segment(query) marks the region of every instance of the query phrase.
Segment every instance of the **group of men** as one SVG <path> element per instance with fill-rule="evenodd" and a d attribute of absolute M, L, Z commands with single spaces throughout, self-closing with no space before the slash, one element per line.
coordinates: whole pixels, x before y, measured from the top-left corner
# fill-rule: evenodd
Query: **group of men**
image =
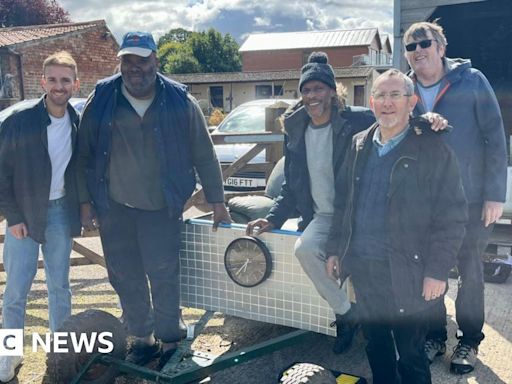
<path fill-rule="evenodd" d="M 459 341 L 451 358 L 450 371 L 459 374 L 471 372 L 477 360 L 478 347 L 483 338 L 484 308 L 484 282 L 481 256 L 487 245 L 493 223 L 501 217 L 506 193 L 507 156 L 504 130 L 498 103 L 491 87 L 482 73 L 472 67 L 469 60 L 445 58 L 447 39 L 437 23 L 420 22 L 412 25 L 404 35 L 405 56 L 412 70 L 406 75 L 396 70 L 389 70 L 376 79 L 371 90 L 370 103 L 372 113 L 340 103 L 333 72 L 325 54 L 313 53 L 303 68 L 299 86 L 302 100 L 284 115 L 283 124 L 285 135 L 285 180 L 281 192 L 267 216 L 250 222 L 247 227 L 247 234 L 259 233 L 280 227 L 296 210 L 300 213 L 299 230 L 303 231 L 295 246 L 295 255 L 320 294 L 332 308 L 336 316 L 337 335 L 333 350 L 339 354 L 348 349 L 358 325 L 362 327 L 367 343 L 366 350 L 375 383 L 431 383 L 429 364 L 446 351 L 446 309 L 444 301 L 449 271 L 456 266 L 459 274 L 456 313 Z M 340 286 L 349 277 L 354 288 L 356 304 L 351 303 Z M 421 116 L 432 124 L 430 130 L 410 118 Z"/>
<path fill-rule="evenodd" d="M 79 236 L 82 227 L 87 230 L 99 227 L 110 282 L 118 294 L 128 330 L 135 340 L 127 356 L 127 361 L 142 365 L 155 358 L 159 358 L 158 367 L 163 367 L 175 351 L 180 338 L 179 321 L 179 243 L 183 208 L 196 186 L 196 170 L 200 178 L 206 198 L 213 208 L 214 229 L 222 222 L 231 222 L 225 205 L 221 170 L 200 107 L 184 86 L 157 73 L 156 45 L 150 33 L 134 32 L 125 35 L 119 53 L 120 73 L 99 82 L 87 102 L 80 121 L 69 100 L 79 86 L 76 62 L 68 52 L 57 52 L 44 60 L 41 84 L 45 93 L 37 102 L 13 114 L 2 123 L 0 137 L 0 212 L 7 220 L 4 254 L 6 284 L 3 300 L 2 323 L 4 328 L 24 329 L 27 296 L 36 273 L 39 247 L 43 254 L 48 290 L 50 330 L 55 332 L 71 314 L 71 294 L 69 282 L 69 260 L 73 236 Z M 20 356 L 1 356 L 0 361 L 0 381 L 7 382 L 13 378 L 22 360 Z"/>
<path fill-rule="evenodd" d="M 296 209 L 301 215 L 295 253 L 307 275 L 335 313 L 337 336 L 333 352 L 340 353 L 348 349 L 359 324 L 368 342 L 366 349 L 375 383 L 431 383 L 429 362 L 446 350 L 446 310 L 443 299 L 449 270 L 457 264 L 460 280 L 456 311 L 461 337 L 452 359 L 452 370 L 461 374 L 473 370 L 479 343 L 483 338 L 483 273 L 480 259 L 493 224 L 501 215 L 506 185 L 506 155 L 504 133 L 497 101 L 485 77 L 466 61 L 445 58 L 446 40 L 440 27 L 433 23 L 413 24 L 404 37 L 406 56 L 412 70 L 409 77 L 396 70 L 389 70 L 374 81 L 370 99 L 371 110 L 346 106 L 338 93 L 334 73 L 324 53 L 314 53 L 302 69 L 299 85 L 301 101 L 286 112 L 283 121 L 285 136 L 285 183 L 268 217 L 248 223 L 247 233 L 278 228 Z M 208 202 L 212 205 L 215 229 L 219 222 L 231 222 L 224 201 L 221 171 L 200 108 L 186 87 L 159 74 L 155 43 L 149 32 L 126 33 L 119 52 L 120 73 L 99 82 L 88 100 L 80 120 L 68 101 L 79 86 L 75 60 L 66 52 L 59 52 L 45 59 L 41 84 L 45 93 L 37 103 L 11 115 L 0 127 L 0 213 L 8 219 L 3 256 L 7 276 L 3 302 L 3 327 L 23 329 L 27 296 L 36 272 L 39 246 L 43 253 L 48 288 L 50 329 L 55 332 L 70 314 L 69 257 L 73 238 L 82 229 L 99 229 L 110 281 L 119 296 L 129 333 L 136 337 L 126 360 L 142 365 L 157 357 L 162 368 L 176 350 L 179 340 L 179 249 L 181 218 L 185 202 L 195 189 L 197 170 Z M 11 381 L 22 358 L 4 355 L 0 360 L 0 381 Z M 354 287 L 357 305 L 351 304 L 340 285 L 348 275 Z M 433 126 L 424 130 L 409 122 L 410 116 L 422 114 Z M 448 123 L 454 127 L 450 132 L 439 133 Z"/>

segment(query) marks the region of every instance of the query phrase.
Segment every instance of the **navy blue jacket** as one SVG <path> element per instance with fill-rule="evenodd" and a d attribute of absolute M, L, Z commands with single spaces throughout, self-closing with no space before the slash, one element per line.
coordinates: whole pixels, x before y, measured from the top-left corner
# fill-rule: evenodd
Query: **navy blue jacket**
<path fill-rule="evenodd" d="M 397 148 L 400 156 L 393 165 L 387 197 L 388 212 L 383 230 L 394 252 L 390 252 L 389 260 L 394 298 L 400 315 L 407 315 L 424 310 L 438 301 L 425 301 L 422 295 L 423 281 L 426 276 L 439 280 L 447 280 L 449 271 L 456 263 L 456 257 L 464 236 L 466 223 L 468 218 L 467 206 L 456 158 L 452 151 L 442 140 L 442 136 L 426 132 L 418 135 L 412 129 Z M 369 129 L 354 136 L 351 147 L 336 180 L 335 212 L 326 248 L 327 256 L 338 255 L 342 264 L 351 244 L 353 227 L 356 216 L 357 199 L 360 198 L 360 181 L 373 146 L 372 140 L 377 124 Z"/>
<path fill-rule="evenodd" d="M 300 102 L 283 115 L 283 122 L 285 134 L 285 180 L 282 186 L 280 194 L 266 218 L 277 228 L 281 227 L 288 218 L 297 211 L 301 216 L 298 225 L 298 230 L 303 231 L 313 218 L 314 213 L 313 202 L 310 189 L 310 181 L 306 158 L 305 132 L 310 120 L 305 108 Z M 335 179 L 341 167 L 346 151 L 349 147 L 353 135 L 371 126 L 375 121 L 373 113 L 367 108 L 347 106 L 341 109 L 333 107 L 331 118 L 333 133 L 333 169 Z"/>
<path fill-rule="evenodd" d="M 191 196 L 196 184 L 196 180 L 190 148 L 189 123 L 187 112 L 187 89 L 185 85 L 173 81 L 157 73 L 157 85 L 163 88 L 160 99 L 158 124 L 155 128 L 154 132 L 161 172 L 161 181 L 170 216 L 175 217 L 181 215 L 186 201 Z M 111 133 L 114 110 L 117 104 L 122 80 L 121 75 L 117 74 L 98 83 L 94 93 L 88 102 L 85 108 L 79 134 L 80 138 L 79 143 L 80 153 L 79 176 L 86 179 L 88 192 L 84 191 L 83 180 L 80 180 L 80 202 L 87 202 L 92 201 L 98 213 L 104 213 L 109 207 L 109 198 L 107 174 L 112 139 Z"/>
<path fill-rule="evenodd" d="M 48 144 L 47 127 L 51 122 L 45 104 L 45 95 L 35 103 L 24 108 L 9 116 L 1 125 L 0 138 L 0 213 L 6 217 L 9 226 L 25 222 L 30 237 L 38 243 L 44 243 L 52 173 L 51 162 L 48 152 Z M 72 125 L 71 139 L 72 143 L 72 156 L 64 174 L 66 193 L 65 197 L 68 203 L 71 227 L 71 236 L 79 236 L 81 231 L 75 169 L 76 155 L 76 140 L 79 118 L 74 108 L 68 104 L 68 111 Z"/>
<path fill-rule="evenodd" d="M 439 94 L 434 104 L 433 111 L 445 117 L 454 128 L 442 136 L 445 141 L 454 151 L 458 160 L 464 188 L 469 203 L 481 204 L 485 201 L 504 202 L 506 197 L 507 157 L 505 134 L 500 109 L 495 95 L 488 81 L 480 71 L 471 67 L 471 61 L 462 59 L 445 59 L 445 66 L 446 74 L 441 81 Z M 419 101 L 415 109 L 415 114 L 422 114 L 426 112 L 416 86 L 416 93 L 419 97 Z M 415 81 L 415 76 L 412 71 L 410 75 Z"/>

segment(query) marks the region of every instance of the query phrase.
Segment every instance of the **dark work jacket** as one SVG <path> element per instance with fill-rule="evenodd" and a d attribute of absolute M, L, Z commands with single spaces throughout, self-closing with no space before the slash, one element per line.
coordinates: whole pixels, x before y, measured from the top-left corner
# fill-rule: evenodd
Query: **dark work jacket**
<path fill-rule="evenodd" d="M 310 180 L 306 157 L 305 131 L 311 120 L 301 102 L 287 111 L 283 117 L 283 122 L 285 137 L 285 165 L 284 169 L 285 177 L 280 194 L 266 218 L 277 228 L 281 227 L 287 219 L 297 211 L 300 215 L 298 230 L 303 231 L 312 219 L 314 214 L 313 201 L 310 189 Z M 367 128 L 375 122 L 374 114 L 367 108 L 346 106 L 343 110 L 333 106 L 331 121 L 333 133 L 333 169 L 335 178 L 339 171 L 346 151 L 349 147 L 353 135 Z"/>
<path fill-rule="evenodd" d="M 433 106 L 433 111 L 445 117 L 454 128 L 441 136 L 444 140 L 454 151 L 458 159 L 464 188 L 469 203 L 481 204 L 485 201 L 505 202 L 507 180 L 507 155 L 505 133 L 499 105 L 493 90 L 487 79 L 479 70 L 472 68 L 470 60 L 458 59 L 444 59 L 444 66 L 446 73 L 441 81 L 438 95 Z M 426 112 L 424 105 L 416 85 L 416 94 L 420 97 L 414 112 L 419 115 Z M 417 78 L 411 70 L 410 75 L 415 82 Z"/>
<path fill-rule="evenodd" d="M 162 186 L 169 213 L 171 217 L 181 216 L 185 203 L 195 189 L 196 181 L 191 154 L 187 110 L 187 89 L 185 85 L 172 81 L 157 73 L 156 85 L 163 88 L 159 98 L 154 101 L 160 103 L 158 110 L 157 124 L 154 128 L 154 140 L 160 165 Z M 80 130 L 80 154 L 87 152 L 87 164 L 85 164 L 85 177 L 90 198 L 99 213 L 104 213 L 109 207 L 109 198 L 107 174 L 112 141 L 111 131 L 114 113 L 119 95 L 122 80 L 121 75 L 117 74 L 98 83 L 92 96 L 86 105 Z"/>
<path fill-rule="evenodd" d="M 9 116 L 1 125 L 0 132 L 0 213 L 6 217 L 9 226 L 25 222 L 30 237 L 38 243 L 44 243 L 52 172 L 48 148 L 47 126 L 51 123 L 45 104 L 44 96 L 35 103 Z M 72 143 L 72 156 L 65 172 L 65 187 L 71 226 L 71 236 L 79 236 L 81 231 L 75 169 L 76 156 L 76 140 L 79 118 L 74 108 L 68 103 L 68 111 L 72 125 L 71 139 Z"/>
<path fill-rule="evenodd" d="M 400 156 L 393 166 L 389 181 L 387 225 L 382 229 L 386 233 L 393 251 L 389 256 L 393 292 L 397 307 L 401 315 L 407 315 L 424 310 L 435 301 L 425 301 L 422 296 L 423 281 L 424 277 L 431 277 L 443 281 L 447 280 L 449 271 L 456 263 L 456 257 L 463 238 L 468 217 L 466 200 L 463 189 L 457 161 L 453 152 L 443 141 L 441 137 L 428 131 L 418 136 L 412 129 L 396 149 L 400 152 Z M 336 180 L 335 213 L 327 244 L 327 255 L 338 255 L 342 264 L 350 244 L 355 215 L 354 211 L 359 195 L 359 183 L 373 145 L 372 140 L 377 124 L 355 136 L 350 151 Z"/>

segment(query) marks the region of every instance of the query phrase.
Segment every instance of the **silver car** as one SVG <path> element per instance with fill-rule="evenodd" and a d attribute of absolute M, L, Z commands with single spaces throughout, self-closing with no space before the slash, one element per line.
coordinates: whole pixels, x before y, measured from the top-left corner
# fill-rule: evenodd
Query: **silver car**
<path fill-rule="evenodd" d="M 212 131 L 212 135 L 220 134 L 239 133 L 260 133 L 265 131 L 265 109 L 270 106 L 278 102 L 283 102 L 289 105 L 296 103 L 296 100 L 288 99 L 261 99 L 244 103 L 237 107 L 223 120 L 219 126 Z M 225 190 L 260 190 L 266 188 L 265 172 L 245 171 L 242 169 L 233 176 L 228 178 L 225 182 Z M 249 151 L 255 144 L 216 144 L 215 149 L 218 159 L 222 165 L 229 165 Z M 265 151 L 262 151 L 249 162 L 249 164 L 258 164 L 265 163 Z"/>

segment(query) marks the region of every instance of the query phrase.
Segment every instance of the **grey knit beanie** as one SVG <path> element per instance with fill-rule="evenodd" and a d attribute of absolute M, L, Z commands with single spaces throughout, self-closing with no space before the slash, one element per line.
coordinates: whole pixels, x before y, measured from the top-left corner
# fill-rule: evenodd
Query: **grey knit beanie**
<path fill-rule="evenodd" d="M 314 52 L 310 54 L 308 59 L 308 63 L 303 66 L 301 70 L 301 75 L 299 83 L 299 91 L 301 91 L 304 84 L 309 81 L 314 80 L 320 81 L 324 83 L 336 91 L 336 85 L 334 72 L 332 66 L 328 62 L 328 57 L 326 53 L 322 52 Z"/>

